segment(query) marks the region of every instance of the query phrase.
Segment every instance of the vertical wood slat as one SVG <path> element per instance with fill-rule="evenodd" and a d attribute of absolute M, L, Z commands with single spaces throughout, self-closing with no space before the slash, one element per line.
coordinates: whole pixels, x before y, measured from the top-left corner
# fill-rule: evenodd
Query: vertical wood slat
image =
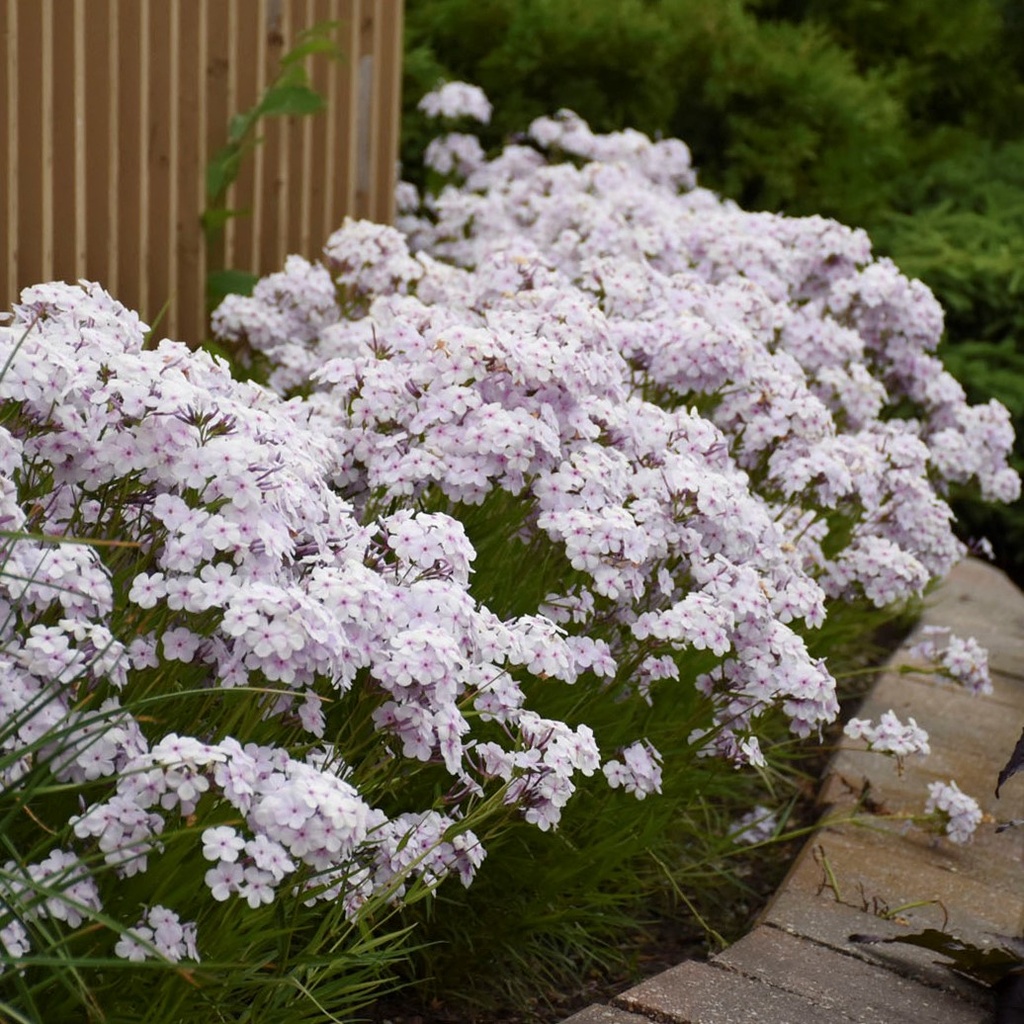
<path fill-rule="evenodd" d="M 224 143 L 230 114 L 235 110 L 235 90 L 231 59 L 231 23 L 234 0 L 229 3 L 205 4 L 206 23 L 201 29 L 206 45 L 200 99 L 203 109 L 203 136 L 200 169 L 200 194 L 198 202 L 201 209 L 206 207 L 205 169 L 209 161 Z M 214 266 L 224 266 L 231 225 L 227 226 L 216 238 L 209 257 Z M 207 269 L 206 239 L 202 237 L 202 273 L 204 280 Z"/>
<path fill-rule="evenodd" d="M 164 312 L 163 307 L 172 297 L 172 279 L 170 255 L 173 246 L 171 213 L 172 191 L 171 161 L 172 123 L 176 115 L 175 97 L 172 93 L 172 63 L 170 50 L 171 26 L 175 4 L 142 4 L 143 12 L 148 12 L 145 41 L 147 70 L 145 91 L 148 98 L 148 118 L 143 123 L 146 175 L 142 178 L 149 184 L 149 196 L 143 213 L 147 226 L 145 265 L 145 275 L 150 291 L 147 311 L 150 322 L 163 314 L 159 327 L 161 333 L 174 333 L 176 326 L 174 311 L 169 308 Z"/>
<path fill-rule="evenodd" d="M 151 317 L 147 302 L 146 279 L 143 269 L 146 253 L 145 184 L 148 176 L 140 171 L 146 166 L 144 146 L 147 100 L 143 66 L 143 15 L 147 4 L 122 4 L 116 0 L 118 8 L 118 41 L 119 65 L 112 73 L 112 81 L 116 81 L 117 90 L 114 120 L 117 125 L 118 146 L 114 158 L 119 189 L 112 197 L 112 205 L 117 207 L 118 242 L 117 297 L 126 304 L 136 309 L 147 323 Z"/>
<path fill-rule="evenodd" d="M 361 0 L 348 0 L 344 5 L 341 46 L 344 57 L 343 73 L 339 75 L 337 98 L 339 109 L 345 111 L 345 116 L 334 119 L 338 127 L 337 146 L 337 172 L 340 207 L 338 214 L 350 213 L 354 216 L 358 216 L 356 205 L 359 145 L 358 130 L 358 106 L 360 94 L 359 84 L 360 64 Z"/>
<path fill-rule="evenodd" d="M 0 0 L 0 311 L 9 308 L 23 286 L 51 279 L 94 279 L 150 322 L 167 306 L 158 332 L 197 343 L 205 333 L 206 248 L 199 217 L 205 205 L 205 165 L 226 139 L 229 116 L 250 109 L 279 70 L 278 60 L 310 26 L 334 20 L 342 61 L 314 55 L 304 62 L 313 87 L 328 99 L 326 111 L 312 117 L 268 118 L 259 127 L 265 141 L 245 157 L 227 205 L 252 212 L 228 223 L 215 263 L 263 274 L 277 270 L 291 251 L 315 260 L 326 237 L 346 215 L 392 219 L 401 63 L 402 0 L 27 0 Z"/>
<path fill-rule="evenodd" d="M 172 238 L 177 241 L 175 287 L 172 299 L 178 315 L 173 337 L 198 340 L 203 339 L 205 327 L 205 274 L 204 241 L 197 217 L 205 205 L 203 177 L 206 125 L 201 95 L 203 91 L 207 56 L 207 39 L 203 31 L 202 0 L 180 0 L 178 7 L 178 23 L 177 72 L 179 101 L 176 137 L 172 150 L 175 169 L 174 180 L 177 196 L 172 224 Z"/>
<path fill-rule="evenodd" d="M 326 201 L 332 184 L 332 163 L 329 158 L 331 137 L 335 120 L 328 112 L 321 130 L 315 131 L 310 118 L 308 152 L 304 153 L 304 161 L 308 169 L 307 207 L 304 212 L 305 222 L 299 251 L 308 254 L 324 241 L 322 233 L 325 226 L 329 232 L 334 227 Z M 321 60 L 308 62 L 314 89 L 325 97 L 333 97 L 336 61 Z M 330 0 L 315 0 L 312 24 L 320 24 L 337 18 L 337 3 Z"/>
<path fill-rule="evenodd" d="M 40 0 L 40 36 L 42 65 L 41 92 L 41 124 L 51 127 L 41 133 L 41 174 L 42 274 L 48 278 L 54 274 L 54 143 L 58 128 L 54 118 L 54 21 L 53 0 Z"/>
<path fill-rule="evenodd" d="M 373 187 L 375 202 L 372 219 L 387 223 L 393 222 L 396 215 L 396 187 L 398 175 L 402 93 L 402 68 L 404 49 L 404 5 L 402 0 L 386 0 L 380 7 L 378 17 L 381 28 L 378 68 L 378 87 L 381 92 L 378 127 L 380 143 L 380 159 L 377 178 Z"/>
<path fill-rule="evenodd" d="M 375 49 L 376 22 L 371 6 L 366 6 L 360 11 L 359 64 L 359 91 L 355 109 L 357 124 L 357 175 L 355 208 L 361 218 L 370 218 L 370 192 L 378 161 L 376 142 L 377 112 L 380 98 L 376 83 L 378 61 Z"/>
<path fill-rule="evenodd" d="M 75 240 L 74 261 L 78 277 L 82 277 L 85 271 L 87 246 L 86 189 L 85 153 L 86 139 L 86 95 L 85 0 L 73 0 L 73 65 L 74 69 L 73 92 L 74 127 L 74 196 Z"/>
<path fill-rule="evenodd" d="M 116 7 L 108 2 L 104 18 L 87 11 L 83 0 L 80 7 L 84 15 L 81 40 L 82 62 L 80 85 L 81 96 L 76 95 L 79 105 L 76 118 L 82 117 L 82 145 L 79 153 L 81 164 L 76 169 L 76 189 L 81 196 L 82 212 L 81 266 L 79 276 L 101 281 L 116 294 L 117 288 L 117 238 L 116 219 L 119 202 L 116 186 L 116 167 L 117 137 L 116 132 L 117 78 L 111 75 L 112 65 L 116 69 L 117 40 Z M 86 105 L 86 96 L 102 96 L 109 87 L 111 91 L 110 102 Z M 109 50 L 111 60 L 104 59 L 105 50 Z M 79 58 L 76 53 L 76 72 Z"/>
<path fill-rule="evenodd" d="M 288 252 L 303 252 L 304 214 L 308 202 L 309 170 L 307 156 L 307 137 L 312 128 L 313 117 L 294 118 L 288 118 L 285 138 L 287 158 L 283 178 L 287 182 L 282 199 L 280 215 L 282 226 L 279 237 L 283 238 Z M 291 0 L 289 47 L 295 45 L 303 29 L 312 24 L 312 0 Z M 311 62 L 308 58 L 302 65 L 307 71 Z"/>
<path fill-rule="evenodd" d="M 17 136 L 18 75 L 17 56 L 17 11 L 12 5 L 0 4 L 0 112 L 7 130 L 6 152 L 0 150 L 0 236 L 10 254 L 0 279 L 0 292 L 13 296 L 17 286 L 15 271 L 18 228 L 17 216 L 18 167 L 16 158 L 17 148 L 13 143 Z"/>
<path fill-rule="evenodd" d="M 226 45 L 227 101 L 224 124 L 228 125 L 231 113 L 240 111 L 244 109 L 240 100 L 240 81 L 243 74 L 254 69 L 254 61 L 248 60 L 243 62 L 238 59 L 241 32 L 239 22 L 238 0 L 227 0 L 228 25 Z M 238 264 L 237 221 L 231 220 L 225 225 L 222 238 L 224 250 L 218 265 L 233 266 Z M 228 208 L 237 209 L 240 183 L 236 183 L 228 191 L 227 202 Z M 216 153 L 226 137 L 226 132 L 214 140 L 210 156 Z M 246 161 L 241 174 L 251 173 L 252 161 Z"/>
<path fill-rule="evenodd" d="M 276 165 L 276 125 L 264 123 L 257 128 L 263 140 L 252 153 L 253 179 L 252 192 L 243 208 L 253 210 L 249 225 L 251 253 L 248 268 L 262 266 L 269 255 L 263 250 L 267 235 L 273 228 L 273 220 L 267 218 L 267 193 L 273 186 L 273 170 Z M 281 0 L 259 0 L 259 22 L 256 26 L 256 68 L 259 75 L 258 85 L 250 100 L 243 96 L 239 97 L 242 110 L 247 110 L 263 92 L 269 81 L 267 77 L 268 53 L 277 44 L 281 34 Z"/>
<path fill-rule="evenodd" d="M 44 125 L 42 87 L 44 75 L 43 54 L 43 22 L 41 4 L 18 5 L 16 46 L 17 133 L 14 139 L 17 165 L 15 205 L 18 231 L 14 239 L 17 263 L 15 268 L 19 285 L 44 280 L 43 251 L 43 133 L 39 127 Z"/>

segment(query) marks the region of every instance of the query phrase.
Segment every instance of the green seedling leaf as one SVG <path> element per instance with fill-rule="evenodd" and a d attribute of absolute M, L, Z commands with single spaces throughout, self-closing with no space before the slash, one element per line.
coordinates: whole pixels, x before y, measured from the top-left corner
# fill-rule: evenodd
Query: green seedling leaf
<path fill-rule="evenodd" d="M 322 96 L 314 90 L 304 85 L 286 85 L 269 90 L 259 105 L 260 114 L 266 116 L 287 116 L 312 114 L 323 110 L 326 104 Z"/>
<path fill-rule="evenodd" d="M 242 150 L 236 147 L 225 147 L 209 162 L 206 172 L 206 185 L 207 195 L 212 198 L 221 195 L 237 177 L 239 171 L 242 154 Z"/>
<path fill-rule="evenodd" d="M 242 141 L 254 125 L 257 117 L 257 107 L 253 107 L 249 111 L 231 116 L 229 121 L 228 142 L 236 145 Z"/>
<path fill-rule="evenodd" d="M 237 294 L 247 296 L 251 295 L 254 287 L 259 279 L 258 275 L 249 272 L 233 269 L 225 269 L 208 274 L 207 280 L 207 295 L 211 305 L 216 305 L 226 296 L 230 294 Z"/>
<path fill-rule="evenodd" d="M 309 76 L 302 64 L 288 64 L 282 61 L 280 65 L 281 69 L 276 79 L 267 89 L 264 95 L 269 95 L 277 89 L 284 87 L 310 87 Z"/>
<path fill-rule="evenodd" d="M 232 218 L 247 216 L 252 212 L 250 208 L 234 209 L 220 208 L 207 209 L 202 215 L 201 221 L 205 231 L 215 231 L 220 229 Z"/>
<path fill-rule="evenodd" d="M 1007 763 L 999 773 L 995 793 L 996 797 L 998 798 L 1001 786 L 1011 777 L 1024 767 L 1024 730 L 1020 736 L 1011 755 Z"/>
<path fill-rule="evenodd" d="M 1024 960 L 1019 953 L 1005 947 L 980 948 L 938 929 L 926 929 L 919 933 L 890 937 L 857 934 L 849 936 L 850 941 L 864 944 L 901 943 L 913 945 L 928 949 L 953 961 L 951 968 L 985 985 L 995 986 L 1005 978 L 1024 969 Z"/>
<path fill-rule="evenodd" d="M 299 45 L 280 58 L 280 63 L 283 67 L 300 61 L 311 55 L 319 53 L 325 53 L 340 60 L 341 51 L 335 42 L 329 38 L 319 36 Z"/>

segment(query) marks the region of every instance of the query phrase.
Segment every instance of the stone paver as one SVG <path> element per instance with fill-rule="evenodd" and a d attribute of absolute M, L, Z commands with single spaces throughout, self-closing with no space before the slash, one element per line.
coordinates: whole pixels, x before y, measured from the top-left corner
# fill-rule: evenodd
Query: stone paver
<path fill-rule="evenodd" d="M 647 1018 L 613 1007 L 595 1004 L 579 1012 L 566 1020 L 562 1024 L 647 1024 Z"/>
<path fill-rule="evenodd" d="M 763 922 L 835 950 L 837 955 L 848 955 L 885 968 L 933 987 L 955 992 L 966 1001 L 990 1007 L 993 1000 L 984 989 L 952 973 L 929 951 L 915 946 L 899 944 L 869 945 L 849 942 L 850 935 L 866 932 L 884 937 L 893 937 L 908 931 L 907 927 L 887 920 L 871 917 L 861 910 L 825 900 L 809 900 L 805 893 L 791 892 L 783 887 L 776 896 Z M 917 921 L 914 929 L 934 926 L 936 922 Z"/>
<path fill-rule="evenodd" d="M 612 1007 L 592 1007 L 571 1018 L 571 1024 L 642 1024 L 646 1021 L 698 1024 L 979 1024 L 993 1020 L 993 992 L 953 973 L 936 953 L 903 943 L 867 944 L 849 941 L 857 932 L 889 937 L 939 927 L 979 946 L 999 945 L 1003 936 L 1020 936 L 1024 915 L 1024 828 L 996 835 L 995 821 L 1024 817 L 1024 774 L 1008 782 L 999 801 L 994 796 L 995 781 L 1024 727 L 1024 596 L 1002 573 L 980 562 L 968 561 L 959 566 L 931 598 L 921 624 L 943 625 L 988 647 L 996 692 L 975 699 L 953 685 L 930 676 L 897 671 L 910 661 L 904 646 L 867 697 L 858 716 L 876 718 L 891 707 L 902 719 L 912 717 L 929 732 L 933 755 L 923 760 L 908 758 L 900 771 L 892 761 L 847 745 L 832 761 L 821 790 L 825 825 L 810 839 L 753 931 L 709 962 L 688 961 L 619 995 Z M 986 818 L 973 843 L 959 847 L 910 827 L 905 817 L 923 811 L 927 782 L 952 779 L 979 801 Z M 848 820 L 857 808 L 859 824 Z"/>
<path fill-rule="evenodd" d="M 709 963 L 690 961 L 662 973 L 622 994 L 615 1002 L 627 1009 L 660 1021 L 670 1021 L 674 1024 L 822 1024 L 821 1008 L 813 1001 L 783 989 Z M 829 1024 L 841 1024 L 856 1020 L 839 1011 L 829 1010 Z"/>
<path fill-rule="evenodd" d="M 972 859 L 967 851 L 945 843 L 932 847 L 916 835 L 852 826 L 835 829 L 828 827 L 815 835 L 786 880 L 785 891 L 803 896 L 808 902 L 847 904 L 859 909 L 864 919 L 857 931 L 873 931 L 873 920 L 895 913 L 914 927 L 941 927 L 947 914 L 949 928 L 965 940 L 981 945 L 992 945 L 994 934 L 1015 934 L 1020 926 L 1022 905 L 1019 896 L 1007 885 L 994 884 L 986 875 L 964 868 Z M 830 886 L 833 879 L 838 893 Z"/>
<path fill-rule="evenodd" d="M 852 956 L 837 955 L 835 951 L 771 927 L 760 926 L 714 959 L 716 963 L 802 996 L 830 1014 L 836 1011 L 864 1024 L 946 1024 L 952 1021 L 988 1021 L 988 1009 L 965 1001 L 950 991 L 931 988 Z"/>

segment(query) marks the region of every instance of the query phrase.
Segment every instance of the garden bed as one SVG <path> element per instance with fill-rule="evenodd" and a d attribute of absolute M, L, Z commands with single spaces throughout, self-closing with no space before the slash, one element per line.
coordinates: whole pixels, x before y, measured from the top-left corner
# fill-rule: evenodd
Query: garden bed
<path fill-rule="evenodd" d="M 460 999 L 494 1005 L 495 986 L 520 1003 L 564 990 L 566 977 L 610 977 L 600 966 L 656 954 L 626 936 L 672 893 L 696 920 L 709 894 L 730 892 L 746 841 L 779 838 L 796 805 L 786 763 L 840 714 L 838 681 L 865 673 L 865 638 L 909 608 L 963 556 L 945 496 L 968 487 L 995 501 L 1017 497 L 1009 418 L 998 403 L 972 407 L 935 355 L 943 314 L 929 291 L 871 253 L 867 236 L 826 220 L 747 214 L 697 186 L 684 144 L 629 132 L 600 137 L 566 111 L 490 158 L 464 133 L 447 133 L 426 152 L 438 189 L 420 197 L 404 188 L 400 229 L 347 221 L 314 264 L 299 257 L 218 308 L 212 322 L 235 365 L 169 340 L 155 342 L 138 318 L 95 284 L 30 287 L 0 334 L 0 496 L 5 690 L 0 815 L 8 857 L 0 873 L 3 1011 L 18 1020 L 98 1019 L 164 1022 L 217 1014 L 289 1024 L 353 1015 L 394 978 L 432 979 L 439 1013 Z M 988 685 L 983 650 L 945 634 L 929 640 L 933 669 L 976 691 Z M 885 716 L 855 725 L 866 746 L 904 758 L 927 744 L 916 724 Z M 490 107 L 478 90 L 456 84 L 426 101 L 437 115 L 485 117 Z M 944 802 L 921 813 L 962 841 L 964 815 Z"/>

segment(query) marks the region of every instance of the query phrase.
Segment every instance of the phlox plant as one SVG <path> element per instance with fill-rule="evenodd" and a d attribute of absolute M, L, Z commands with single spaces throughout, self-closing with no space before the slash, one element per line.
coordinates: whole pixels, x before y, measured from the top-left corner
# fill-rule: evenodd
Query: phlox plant
<path fill-rule="evenodd" d="M 973 407 L 935 354 L 943 313 L 928 289 L 872 255 L 868 236 L 828 220 L 748 213 L 697 186 L 685 144 L 628 131 L 598 136 L 574 113 L 535 120 L 525 135 L 490 156 L 465 129 L 442 134 L 424 153 L 437 187 L 422 195 L 402 185 L 397 229 L 350 221 L 329 239 L 318 264 L 293 256 L 245 297 L 228 297 L 213 316 L 218 337 L 251 350 L 277 394 L 301 397 L 317 430 L 339 453 L 335 486 L 365 523 L 422 513 L 462 524 L 467 540 L 468 592 L 498 614 L 547 624 L 566 645 L 566 661 L 546 660 L 529 680 L 510 677 L 460 717 L 461 757 L 485 761 L 526 803 L 523 816 L 544 831 L 558 829 L 557 856 L 538 871 L 539 836 L 514 829 L 487 845 L 506 869 L 482 897 L 488 874 L 458 900 L 459 917 L 478 916 L 464 946 L 479 949 L 500 918 L 525 922 L 510 944 L 523 951 L 531 927 L 555 929 L 540 908 L 560 886 L 561 924 L 599 933 L 615 874 L 659 836 L 721 796 L 721 764 L 768 767 L 761 740 L 777 740 L 779 718 L 800 739 L 818 734 L 839 712 L 832 666 L 845 656 L 835 639 L 854 626 L 855 636 L 917 600 L 964 555 L 945 496 L 953 486 L 975 488 L 985 500 L 1012 501 L 1021 483 L 1006 461 L 1014 438 L 1006 410 L 996 402 Z M 593 737 L 592 779 L 522 783 L 514 756 L 493 751 L 494 726 L 515 730 L 538 762 L 546 758 L 532 715 Z M 394 706 L 375 719 L 410 755 L 429 762 L 445 752 L 447 736 L 424 715 Z M 478 89 L 452 82 L 425 99 L 421 109 L 459 128 L 488 119 L 491 107 Z M 972 689 L 980 689 L 978 653 L 966 649 Z M 539 940 L 536 960 L 553 957 Z"/>
<path fill-rule="evenodd" d="M 472 986 L 510 964 L 568 974 L 660 883 L 688 901 L 750 837 L 740 812 L 774 797 L 771 747 L 815 736 L 837 716 L 843 632 L 859 635 L 918 598 L 963 555 L 943 495 L 952 483 L 1011 501 L 1020 483 L 1005 461 L 1013 436 L 1000 405 L 971 406 L 933 353 L 943 318 L 929 291 L 871 255 L 867 236 L 828 221 L 748 214 L 697 187 L 685 145 L 629 132 L 600 137 L 566 111 L 489 157 L 468 131 L 442 136 L 425 154 L 444 185 L 422 196 L 403 186 L 399 227 L 346 221 L 314 264 L 298 256 L 214 312 L 213 328 L 267 383 L 236 380 L 223 360 L 168 340 L 146 345 L 146 325 L 95 284 L 27 288 L 0 334 L 0 651 L 6 680 L 0 750 L 4 859 L 0 882 L 0 990 L 12 1020 L 346 1019 L 423 943 L 405 974 Z M 478 90 L 454 82 L 424 102 L 435 116 L 486 119 L 491 106 Z M 982 689 L 971 647 L 950 644 L 948 668 Z M 928 808 L 963 825 L 970 816 L 943 790 Z"/>
<path fill-rule="evenodd" d="M 414 902 L 452 872 L 468 885 L 486 852 L 473 830 L 551 774 L 566 789 L 577 771 L 594 771 L 597 754 L 587 732 L 529 717 L 537 741 L 525 751 L 506 735 L 472 761 L 463 758 L 457 702 L 469 679 L 481 692 L 500 687 L 506 668 L 568 673 L 572 652 L 548 620 L 502 621 L 467 593 L 468 545 L 462 528 L 445 517 L 408 512 L 363 525 L 330 482 L 341 468 L 332 445 L 309 426 L 309 409 L 232 378 L 224 362 L 168 340 L 144 349 L 145 324 L 100 289 L 55 283 L 25 290 L 0 338 L 0 493 L 4 534 L 0 581 L 4 710 L 0 752 L 4 855 L 0 860 L 0 988 L 11 1019 L 194 1020 L 201 1012 L 262 1021 L 348 1014 L 372 993 L 403 939 L 403 925 L 386 924 L 390 905 Z M 406 765 L 375 732 L 389 721 L 418 723 L 424 715 L 446 738 L 444 788 L 404 795 Z M 514 794 L 486 758 L 523 760 Z M 553 767 L 531 761 L 530 749 L 549 753 Z M 373 792 L 393 797 L 386 812 Z"/>

